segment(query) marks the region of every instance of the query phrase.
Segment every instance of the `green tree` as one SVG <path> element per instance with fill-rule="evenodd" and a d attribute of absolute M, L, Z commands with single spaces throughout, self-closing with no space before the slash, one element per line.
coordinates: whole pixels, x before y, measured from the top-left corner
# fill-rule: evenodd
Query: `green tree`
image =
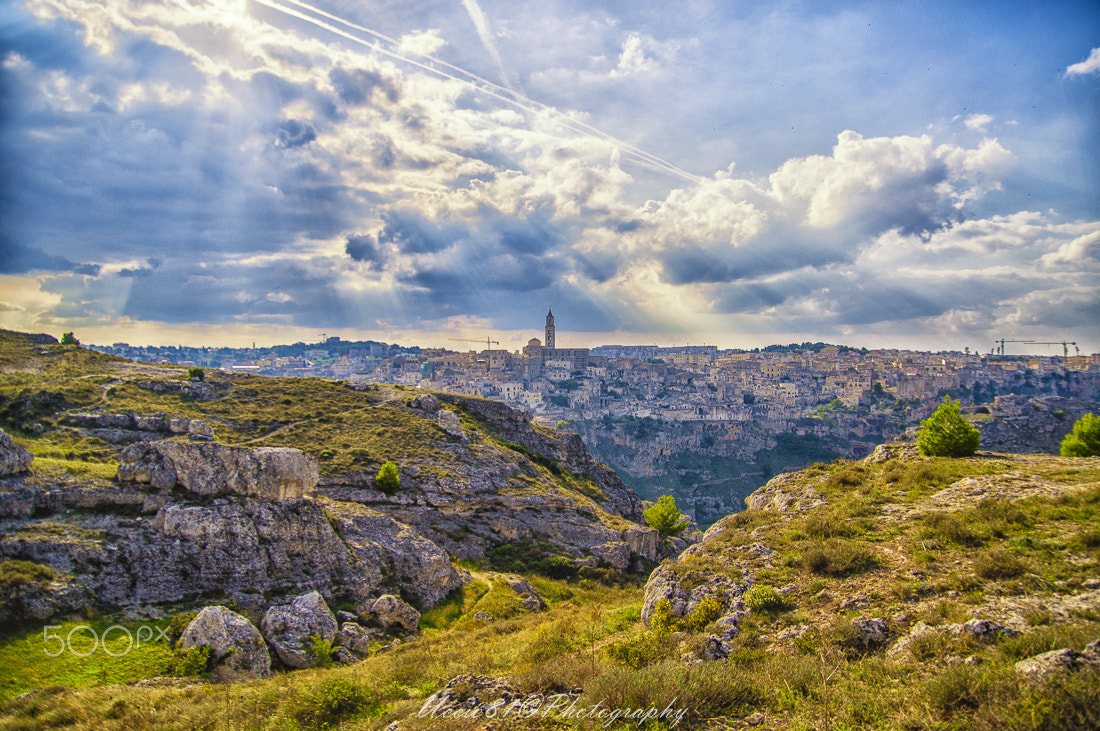
<path fill-rule="evenodd" d="M 1072 431 L 1061 441 L 1060 450 L 1061 456 L 1070 457 L 1079 457 L 1100 456 L 1100 418 L 1095 417 L 1092 413 L 1087 413 L 1076 422 Z"/>
<path fill-rule="evenodd" d="M 205 372 L 203 368 L 199 367 L 192 367 L 188 369 L 188 376 L 190 380 L 204 381 L 205 377 Z"/>
<path fill-rule="evenodd" d="M 931 416 L 921 422 L 921 429 L 918 435 L 918 448 L 924 456 L 940 456 L 961 457 L 975 454 L 980 444 L 980 431 L 962 419 L 958 401 L 953 401 L 946 395 L 944 401 Z"/>
<path fill-rule="evenodd" d="M 73 332 L 68 332 L 63 334 L 60 343 L 63 345 L 80 345 L 80 342 L 75 337 Z"/>
<path fill-rule="evenodd" d="M 380 469 L 375 480 L 375 485 L 379 490 L 388 495 L 392 495 L 396 493 L 400 486 L 400 480 L 398 468 L 392 461 L 386 461 Z"/>
<path fill-rule="evenodd" d="M 656 529 L 664 539 L 679 535 L 690 523 L 677 507 L 673 496 L 666 495 L 660 497 L 654 505 L 643 511 L 643 518 L 650 527 Z"/>

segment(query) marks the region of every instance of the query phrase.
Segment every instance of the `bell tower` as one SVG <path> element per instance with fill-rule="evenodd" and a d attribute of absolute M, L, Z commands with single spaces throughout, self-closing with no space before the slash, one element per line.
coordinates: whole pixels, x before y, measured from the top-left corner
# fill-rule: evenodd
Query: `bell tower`
<path fill-rule="evenodd" d="M 548 307 L 548 313 L 546 317 L 545 334 L 544 347 L 551 349 L 556 348 L 555 339 L 555 330 L 554 317 L 551 310 Z"/>

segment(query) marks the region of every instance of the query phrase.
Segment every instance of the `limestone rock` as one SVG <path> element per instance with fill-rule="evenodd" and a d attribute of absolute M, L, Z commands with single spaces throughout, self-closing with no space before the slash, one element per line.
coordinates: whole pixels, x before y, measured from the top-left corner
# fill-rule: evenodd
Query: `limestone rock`
<path fill-rule="evenodd" d="M 317 486 L 320 468 L 314 459 L 300 450 L 283 448 L 242 449 L 207 443 L 197 444 L 169 441 L 133 444 L 121 452 L 118 478 L 121 483 L 148 484 L 157 491 L 168 492 L 177 486 L 198 496 L 238 495 L 270 500 L 295 500 Z"/>
<path fill-rule="evenodd" d="M 474 619 L 481 621 L 488 622 L 492 622 L 496 619 L 487 613 L 483 612 L 478 612 L 474 614 Z"/>
<path fill-rule="evenodd" d="M 546 609 L 547 605 L 540 592 L 526 579 L 517 575 L 505 575 L 504 578 L 508 586 L 519 595 L 524 606 L 529 611 L 541 611 Z"/>
<path fill-rule="evenodd" d="M 995 621 L 982 619 L 972 619 L 962 624 L 951 625 L 948 629 L 956 637 L 967 636 L 984 643 L 989 643 L 1001 638 L 1014 636 L 1020 634 L 1015 630 L 1003 626 Z"/>
<path fill-rule="evenodd" d="M 622 571 L 625 571 L 630 565 L 631 550 L 629 545 L 624 542 L 608 542 L 592 548 L 591 553 L 612 568 Z"/>
<path fill-rule="evenodd" d="M 822 496 L 812 487 L 803 483 L 805 478 L 797 473 L 784 473 L 773 478 L 763 486 L 745 498 L 745 506 L 750 509 L 784 513 L 788 512 L 799 513 L 827 504 Z"/>
<path fill-rule="evenodd" d="M 441 429 L 450 435 L 464 441 L 468 440 L 457 414 L 440 408 L 437 412 L 436 422 Z"/>
<path fill-rule="evenodd" d="M 332 658 L 341 664 L 346 665 L 354 664 L 359 661 L 357 657 L 345 647 L 337 647 L 332 654 Z"/>
<path fill-rule="evenodd" d="M 347 649 L 357 656 L 362 657 L 368 657 L 371 637 L 365 629 L 355 622 L 345 622 L 340 625 L 340 629 L 332 643 L 336 646 Z"/>
<path fill-rule="evenodd" d="M 429 413 L 434 414 L 440 410 L 441 406 L 439 399 L 430 394 L 422 394 L 413 399 L 410 405 L 416 408 L 420 409 Z"/>
<path fill-rule="evenodd" d="M 1032 678 L 1041 679 L 1053 674 L 1061 672 L 1075 671 L 1087 666 L 1100 667 L 1100 641 L 1092 643 L 1083 653 L 1068 648 L 1051 651 L 1015 663 L 1015 669 L 1018 673 Z"/>
<path fill-rule="evenodd" d="M 298 668 L 312 667 L 317 659 L 313 653 L 311 645 L 314 638 L 320 638 L 331 642 L 336 636 L 337 624 L 334 616 L 319 593 L 314 591 L 295 598 L 289 605 L 271 607 L 262 619 L 261 628 L 263 636 L 287 666 Z"/>
<path fill-rule="evenodd" d="M 651 561 L 659 560 L 662 544 L 660 533 L 656 529 L 637 527 L 627 529 L 623 535 L 623 539 L 633 553 Z"/>
<path fill-rule="evenodd" d="M 271 675 L 271 661 L 267 647 L 259 631 L 245 618 L 222 606 L 210 606 L 202 609 L 185 629 L 180 638 L 180 647 L 184 649 L 195 647 L 210 647 L 215 676 L 224 682 L 254 678 L 265 678 Z"/>
<path fill-rule="evenodd" d="M 395 595 L 382 595 L 372 604 L 370 609 L 382 626 L 388 628 L 399 626 L 407 632 L 416 632 L 420 617 L 419 612 Z"/>
<path fill-rule="evenodd" d="M 387 578 L 384 583 L 387 588 L 404 590 L 415 596 L 427 606 L 434 605 L 464 583 L 451 563 L 449 556 L 434 543 L 392 518 L 357 506 L 345 504 L 331 504 L 328 515 L 344 544 L 361 564 L 381 571 Z"/>
<path fill-rule="evenodd" d="M 29 471 L 31 463 L 34 458 L 32 453 L 16 444 L 11 437 L 0 429 L 0 476 L 15 475 Z"/>
<path fill-rule="evenodd" d="M 881 464 L 892 459 L 906 461 L 910 461 L 919 458 L 920 454 L 918 449 L 915 445 L 898 442 L 893 442 L 889 443 L 877 445 L 871 453 L 861 461 L 869 465 Z"/>
<path fill-rule="evenodd" d="M 884 644 L 888 639 L 888 629 L 885 620 L 881 618 L 871 618 L 861 617 L 853 622 L 853 628 L 855 632 L 852 643 L 863 649 L 869 649 Z"/>

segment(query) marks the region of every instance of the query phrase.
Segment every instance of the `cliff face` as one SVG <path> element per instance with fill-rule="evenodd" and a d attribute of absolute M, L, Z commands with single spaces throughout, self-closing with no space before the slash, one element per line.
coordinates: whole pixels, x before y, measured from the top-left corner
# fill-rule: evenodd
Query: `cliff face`
<path fill-rule="evenodd" d="M 0 338 L 0 357 L 12 379 L 0 387 L 0 420 L 16 435 L 5 458 L 13 467 L 0 482 L 0 560 L 30 561 L 41 566 L 43 579 L 7 587 L 0 619 L 41 618 L 89 604 L 128 605 L 229 597 L 244 605 L 263 605 L 273 598 L 318 590 L 330 601 L 360 602 L 384 593 L 403 592 L 425 607 L 437 602 L 462 583 L 451 557 L 481 559 L 505 543 L 527 539 L 547 556 L 558 555 L 582 565 L 627 569 L 637 559 L 658 559 L 658 544 L 640 524 L 641 501 L 611 471 L 594 461 L 577 436 L 534 427 L 526 414 L 491 401 L 299 379 L 230 378 L 202 382 L 184 380 L 181 371 L 112 360 L 70 347 L 23 344 Z M 378 466 L 388 459 L 398 463 L 401 483 L 397 493 L 388 496 L 373 485 Z M 29 462 L 19 443 L 42 455 L 69 456 Z"/>

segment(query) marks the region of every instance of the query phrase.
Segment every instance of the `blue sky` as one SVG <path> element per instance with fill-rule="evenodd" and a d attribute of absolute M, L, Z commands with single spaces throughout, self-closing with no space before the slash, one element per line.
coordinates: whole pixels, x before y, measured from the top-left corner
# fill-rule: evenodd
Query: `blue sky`
<path fill-rule="evenodd" d="M 1093 2 L 648 2 L 437 0 L 395 3 L 355 0 L 30 0 L 0 7 L 0 328 L 75 333 L 87 343 L 218 344 L 274 343 L 330 335 L 442 346 L 448 337 L 492 337 L 513 348 L 538 335 L 547 306 L 553 305 L 563 345 L 709 343 L 731 348 L 819 339 L 869 347 L 991 350 L 994 339 L 1075 340 L 1083 353 L 1100 351 L 1100 12 Z"/>

